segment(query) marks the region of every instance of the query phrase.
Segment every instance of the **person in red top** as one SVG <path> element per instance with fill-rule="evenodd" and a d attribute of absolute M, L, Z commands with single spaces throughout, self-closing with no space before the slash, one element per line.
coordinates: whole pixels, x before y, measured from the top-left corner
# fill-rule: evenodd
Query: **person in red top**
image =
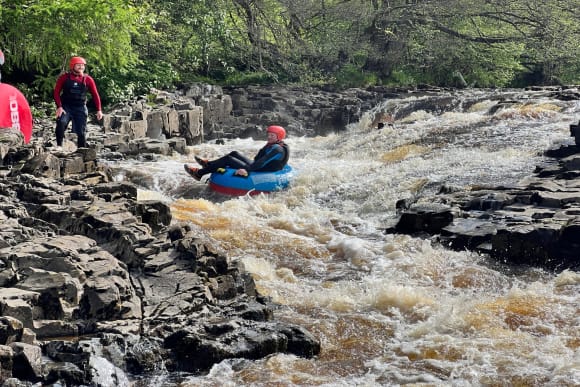
<path fill-rule="evenodd" d="M 56 136 L 57 146 L 62 146 L 65 132 L 68 125 L 72 120 L 72 129 L 77 135 L 77 141 L 78 147 L 86 147 L 86 129 L 88 114 L 86 103 L 88 91 L 91 95 L 97 110 L 96 116 L 98 120 L 102 120 L 101 100 L 94 79 L 85 72 L 86 60 L 81 57 L 75 56 L 70 59 L 69 64 L 69 72 L 64 73 L 57 79 L 53 94 L 54 99 L 57 106 L 56 115 Z"/>

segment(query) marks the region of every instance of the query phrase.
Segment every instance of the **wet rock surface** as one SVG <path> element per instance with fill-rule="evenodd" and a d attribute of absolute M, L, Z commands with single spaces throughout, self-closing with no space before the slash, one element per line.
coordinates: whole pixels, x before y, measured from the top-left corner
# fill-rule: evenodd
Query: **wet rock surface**
<path fill-rule="evenodd" d="M 11 377 L 32 382 L 68 381 L 72 385 L 96 383 L 102 370 L 99 362 L 115 369 L 116 378 L 128 378 L 132 373 L 159 372 L 159 363 L 171 371 L 205 372 L 215 363 L 228 358 L 256 359 L 276 352 L 287 352 L 302 356 L 315 356 L 321 348 L 316 338 L 301 328 L 273 321 L 273 305 L 257 294 L 252 278 L 236 262 L 232 262 L 201 236 L 200 231 L 183 224 L 172 224 L 170 208 L 165 204 L 155 201 L 136 202 L 137 189 L 133 184 L 109 182 L 106 170 L 81 150 L 71 154 L 39 153 L 40 158 L 56 158 L 58 165 L 66 164 L 67 160 L 79 158 L 90 169 L 59 179 L 39 176 L 59 174 L 33 167 L 37 156 L 23 164 L 20 171 L 29 170 L 32 174 L 17 172 L 14 168 L 0 180 L 0 293 L 0 344 L 6 347 L 2 361 L 4 380 Z M 101 346 L 108 346 L 107 353 L 116 353 L 115 358 L 102 352 Z M 146 346 L 146 351 L 138 351 L 139 346 Z M 47 366 L 41 355 L 50 359 Z"/>
<path fill-rule="evenodd" d="M 257 359 L 276 353 L 288 353 L 310 358 L 320 353 L 320 342 L 304 328 L 275 320 L 276 306 L 257 292 L 252 278 L 238 262 L 231 260 L 193 225 L 173 222 L 169 205 L 160 201 L 137 201 L 137 186 L 131 183 L 114 181 L 108 168 L 98 160 L 185 152 L 186 138 L 152 139 L 143 134 L 111 132 L 99 125 L 89 124 L 90 148 L 76 148 L 74 135 L 69 134 L 62 149 L 54 146 L 52 121 L 36 122 L 34 140 L 25 146 L 20 135 L 5 129 L 0 171 L 0 382 L 21 385 L 32 383 L 70 385 L 128 385 L 133 379 L 169 372 L 204 373 L 221 360 L 233 358 Z"/>
<path fill-rule="evenodd" d="M 580 124 L 570 126 L 571 136 L 575 138 L 575 144 L 546 151 L 547 160 L 544 165 L 537 166 L 534 172 L 520 187 L 477 187 L 468 192 L 464 191 L 457 192 L 443 187 L 437 196 L 408 205 L 401 213 L 396 225 L 386 232 L 421 235 L 435 240 L 453 249 L 479 251 L 507 264 L 536 266 L 557 271 L 567 269 L 580 270 Z"/>

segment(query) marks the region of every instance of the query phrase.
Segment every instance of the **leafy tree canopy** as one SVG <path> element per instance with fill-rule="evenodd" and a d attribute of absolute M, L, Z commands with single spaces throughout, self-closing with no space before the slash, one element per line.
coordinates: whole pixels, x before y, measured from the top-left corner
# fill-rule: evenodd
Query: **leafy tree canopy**
<path fill-rule="evenodd" d="M 354 0 L 75 0 L 0 0 L 0 47 L 6 54 L 6 64 L 3 70 L 9 80 L 20 83 L 39 98 L 48 99 L 57 75 L 66 68 L 71 54 L 87 58 L 89 71 L 97 80 L 106 102 L 111 103 L 138 93 L 145 93 L 152 87 L 170 87 L 181 82 L 203 81 L 229 84 L 264 82 L 324 83 L 344 87 L 374 84 L 405 84 L 428 83 L 447 86 L 508 86 L 529 84 L 580 83 L 580 0 Z"/>

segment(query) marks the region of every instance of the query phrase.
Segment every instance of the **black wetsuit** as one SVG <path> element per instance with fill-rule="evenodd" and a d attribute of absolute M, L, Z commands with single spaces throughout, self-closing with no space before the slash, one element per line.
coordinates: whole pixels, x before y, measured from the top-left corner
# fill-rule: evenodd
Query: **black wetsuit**
<path fill-rule="evenodd" d="M 64 110 L 63 114 L 56 119 L 56 139 L 57 145 L 62 146 L 67 126 L 72 120 L 72 128 L 78 137 L 78 147 L 86 147 L 86 129 L 88 114 L 88 110 L 86 104 L 87 96 L 87 92 L 91 94 L 97 110 L 101 110 L 101 103 L 94 79 L 87 74 L 78 75 L 70 72 L 61 75 L 57 80 L 53 94 L 57 107 L 62 107 Z"/>

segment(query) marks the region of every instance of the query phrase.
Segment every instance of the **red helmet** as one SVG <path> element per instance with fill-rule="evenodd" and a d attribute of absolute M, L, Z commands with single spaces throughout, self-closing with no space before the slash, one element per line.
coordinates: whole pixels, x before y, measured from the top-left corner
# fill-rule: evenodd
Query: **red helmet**
<path fill-rule="evenodd" d="M 84 58 L 77 56 L 73 57 L 72 57 L 69 62 L 69 68 L 72 70 L 76 64 L 85 64 L 86 66 L 86 61 Z"/>
<path fill-rule="evenodd" d="M 277 126 L 273 125 L 275 126 L 270 126 L 267 128 L 267 132 L 275 133 L 276 134 L 279 141 L 283 140 L 286 136 L 286 132 L 284 128 L 280 126 Z"/>

